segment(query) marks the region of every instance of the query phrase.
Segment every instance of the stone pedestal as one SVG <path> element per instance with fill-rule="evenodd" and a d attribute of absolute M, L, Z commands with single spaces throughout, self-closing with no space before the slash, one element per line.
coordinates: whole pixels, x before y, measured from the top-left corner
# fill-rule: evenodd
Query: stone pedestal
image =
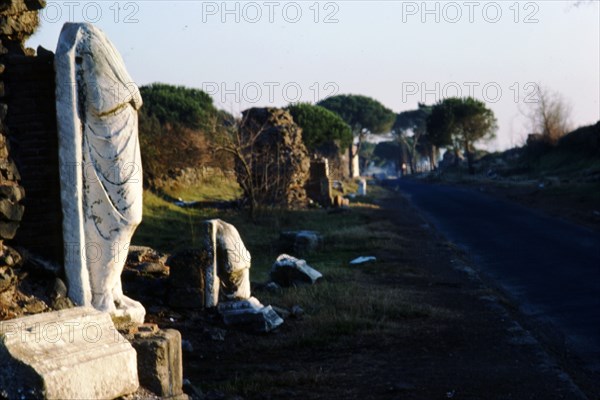
<path fill-rule="evenodd" d="M 138 358 L 138 369 L 140 382 L 142 386 L 152 391 L 163 398 L 183 400 L 189 398 L 183 393 L 182 386 L 183 381 L 182 362 L 181 335 L 177 330 L 167 329 L 146 335 L 142 333 L 136 335 L 132 342 L 133 347 L 136 349 Z"/>
<path fill-rule="evenodd" d="M 87 307 L 78 307 L 61 311 L 46 313 L 0 322 L 0 397 L 13 399 L 30 398 L 65 399 L 111 399 L 135 392 L 139 386 L 137 371 L 136 353 L 130 343 L 122 337 L 114 327 L 110 315 Z"/>

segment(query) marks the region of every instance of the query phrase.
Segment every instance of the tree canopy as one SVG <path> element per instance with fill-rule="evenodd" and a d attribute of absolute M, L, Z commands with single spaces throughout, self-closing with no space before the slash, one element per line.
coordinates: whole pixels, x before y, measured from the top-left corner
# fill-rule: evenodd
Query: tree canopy
<path fill-rule="evenodd" d="M 485 103 L 470 97 L 468 98 L 448 98 L 438 102 L 433 108 L 431 114 L 427 119 L 426 127 L 431 140 L 435 144 L 439 146 L 452 146 L 470 151 L 473 144 L 478 141 L 491 139 L 495 136 L 495 132 L 497 128 L 497 121 L 493 112 L 486 107 Z"/>
<path fill-rule="evenodd" d="M 488 140 L 494 138 L 497 127 L 497 121 L 493 112 L 482 102 L 470 97 L 465 98 L 448 98 L 438 102 L 433 108 L 431 114 L 427 119 L 427 132 L 432 143 L 438 146 L 453 146 L 457 151 L 460 147 L 465 151 L 469 164 L 469 168 L 472 173 L 472 156 L 474 143 L 481 140 Z"/>
<path fill-rule="evenodd" d="M 422 150 L 427 147 L 431 147 L 427 133 L 427 119 L 432 111 L 432 106 L 428 106 L 419 102 L 417 109 L 402 112 L 397 115 L 392 129 L 399 139 L 406 147 L 410 165 L 412 171 L 416 170 L 418 150 Z M 429 156 L 433 157 L 432 151 L 429 151 Z M 408 132 L 412 132 L 412 136 L 409 137 Z M 435 160 L 429 160 L 433 164 Z"/>
<path fill-rule="evenodd" d="M 217 111 L 213 104 L 212 98 L 202 90 L 159 83 L 154 83 L 147 86 L 141 86 L 140 91 L 144 104 L 142 109 L 147 115 L 156 117 L 161 124 L 180 124 L 191 129 L 198 129 L 205 128 L 210 121 L 217 115 Z"/>
<path fill-rule="evenodd" d="M 139 113 L 139 135 L 145 184 L 152 186 L 159 185 L 162 180 L 187 168 L 195 168 L 201 165 L 206 166 L 227 167 L 231 165 L 231 160 L 222 156 L 215 157 L 210 149 L 216 131 L 223 128 L 232 117 L 225 112 L 214 107 L 210 96 L 201 90 L 166 84 L 156 83 L 139 88 L 144 104 Z"/>
<path fill-rule="evenodd" d="M 412 131 L 413 135 L 425 135 L 427 128 L 427 119 L 432 110 L 432 107 L 419 102 L 418 109 L 401 112 L 397 115 L 392 128 L 395 133 L 399 135 L 405 135 L 408 131 Z"/>
<path fill-rule="evenodd" d="M 369 133 L 378 134 L 389 132 L 395 120 L 395 113 L 384 106 L 376 100 L 366 96 L 358 95 L 337 95 L 325 99 L 317 104 L 337 114 L 351 127 L 353 135 L 358 136 L 358 145 L 355 151 L 350 144 L 349 170 L 351 177 L 358 175 L 359 171 L 354 171 L 354 166 L 353 159 L 359 152 L 365 136 Z"/>
<path fill-rule="evenodd" d="M 340 148 L 345 149 L 352 143 L 353 136 L 349 125 L 339 116 L 333 112 L 323 107 L 306 103 L 291 104 L 287 108 L 296 123 L 301 127 L 303 131 L 302 135 L 304 144 L 310 151 L 314 151 L 319 147 L 334 142 L 338 143 Z"/>
<path fill-rule="evenodd" d="M 355 135 L 364 131 L 375 134 L 385 133 L 390 130 L 395 120 L 395 114 L 378 101 L 369 97 L 360 95 L 337 95 L 325 99 L 317 104 L 338 114 L 352 129 Z"/>
<path fill-rule="evenodd" d="M 380 163 L 386 162 L 395 162 L 398 168 L 401 163 L 405 161 L 404 152 L 405 154 L 405 147 L 402 143 L 395 141 L 386 141 L 378 143 L 375 147 L 373 154 L 374 158 L 380 161 Z"/>

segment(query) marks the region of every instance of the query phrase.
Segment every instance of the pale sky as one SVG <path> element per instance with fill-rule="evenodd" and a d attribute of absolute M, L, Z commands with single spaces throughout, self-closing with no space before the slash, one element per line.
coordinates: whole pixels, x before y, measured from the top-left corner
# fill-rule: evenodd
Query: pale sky
<path fill-rule="evenodd" d="M 396 112 L 417 108 L 417 102 L 433 103 L 447 96 L 470 95 L 487 102 L 498 118 L 499 128 L 496 140 L 489 145 L 489 149 L 504 149 L 521 143 L 528 130 L 520 111 L 527 109 L 526 99 L 536 101 L 533 83 L 537 82 L 561 94 L 572 107 L 572 119 L 575 127 L 600 121 L 600 6 L 598 1 L 588 1 L 576 7 L 574 1 L 414 1 L 154 1 L 50 1 L 42 14 L 41 29 L 27 42 L 30 47 L 41 45 L 54 51 L 63 22 L 93 22 L 105 31 L 123 56 L 129 72 L 138 85 L 161 82 L 204 89 L 212 95 L 217 106 L 234 113 L 252 106 L 284 106 L 293 101 L 315 102 L 333 94 L 361 94 L 375 98 Z"/>

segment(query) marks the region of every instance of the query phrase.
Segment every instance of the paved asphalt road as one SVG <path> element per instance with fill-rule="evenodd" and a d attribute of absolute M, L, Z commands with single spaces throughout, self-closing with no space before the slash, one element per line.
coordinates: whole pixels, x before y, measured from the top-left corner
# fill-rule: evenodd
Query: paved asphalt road
<path fill-rule="evenodd" d="M 482 272 L 496 282 L 516 300 L 522 312 L 547 326 L 553 326 L 569 347 L 581 356 L 593 370 L 600 371 L 600 234 L 563 221 L 545 216 L 540 213 L 513 203 L 494 198 L 478 191 L 441 185 L 425 184 L 408 180 L 388 181 L 410 198 L 413 205 L 425 213 L 430 220 L 448 239 L 467 250 L 474 258 Z"/>

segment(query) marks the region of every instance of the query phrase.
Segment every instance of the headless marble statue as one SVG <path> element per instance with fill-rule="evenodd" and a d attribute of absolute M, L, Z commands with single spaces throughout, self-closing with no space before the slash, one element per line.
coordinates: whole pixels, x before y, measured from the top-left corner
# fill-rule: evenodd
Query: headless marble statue
<path fill-rule="evenodd" d="M 89 305 L 117 316 L 128 316 L 135 322 L 142 323 L 146 312 L 141 304 L 123 295 L 121 284 L 121 273 L 126 259 L 129 242 L 142 217 L 142 175 L 138 133 L 137 111 L 143 104 L 137 87 L 127 72 L 120 54 L 101 30 L 88 23 L 66 23 L 62 29 L 55 57 L 57 114 L 63 219 L 63 236 L 65 244 L 65 266 L 69 296 L 76 305 Z"/>

